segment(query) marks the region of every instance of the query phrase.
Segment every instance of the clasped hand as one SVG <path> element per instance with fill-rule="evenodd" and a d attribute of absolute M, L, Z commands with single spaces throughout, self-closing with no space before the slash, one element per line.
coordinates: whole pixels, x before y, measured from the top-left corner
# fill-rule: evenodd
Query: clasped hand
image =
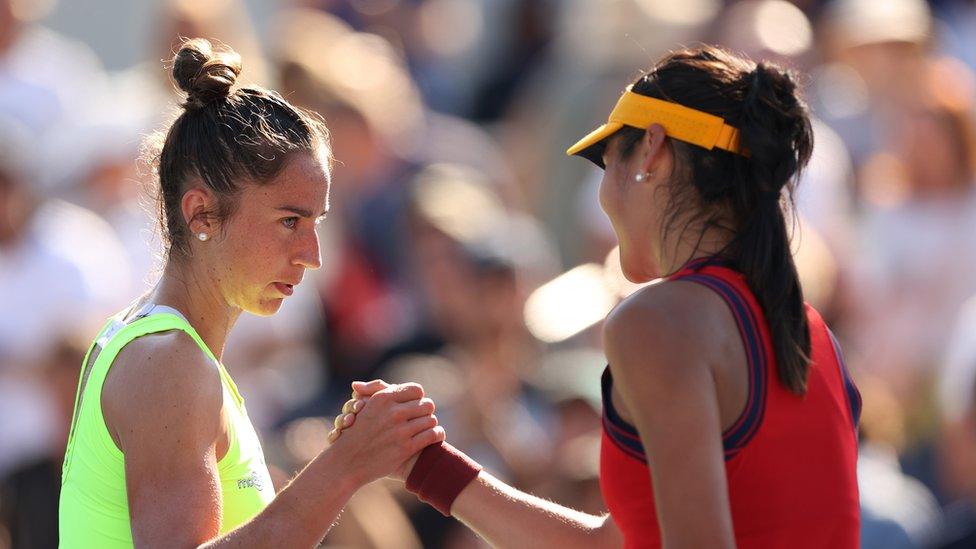
<path fill-rule="evenodd" d="M 327 436 L 331 445 L 348 444 L 363 453 L 362 459 L 373 462 L 377 470 L 372 472 L 371 477 L 389 476 L 398 480 L 405 481 L 420 451 L 428 445 L 438 443 L 446 439 L 444 429 L 438 425 L 433 401 L 424 396 L 423 388 L 418 384 L 412 383 L 392 385 L 378 379 L 368 382 L 354 382 L 351 398 L 345 403 L 334 421 L 334 427 Z M 369 448 L 377 448 L 384 454 L 390 452 L 389 443 L 403 450 L 394 456 L 393 469 L 376 454 Z M 403 457 L 396 463 L 398 455 Z M 342 436 L 348 430 L 349 435 Z M 358 429 L 351 428 L 358 424 Z"/>

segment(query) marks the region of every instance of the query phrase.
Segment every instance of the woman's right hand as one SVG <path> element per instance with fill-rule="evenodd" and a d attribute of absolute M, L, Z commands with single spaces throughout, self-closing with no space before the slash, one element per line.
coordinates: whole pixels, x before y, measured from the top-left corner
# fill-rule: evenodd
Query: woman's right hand
<path fill-rule="evenodd" d="M 428 445 L 438 443 L 445 439 L 445 432 L 437 423 L 434 403 L 425 397 L 422 387 L 415 383 L 389 385 L 383 384 L 383 388 L 362 399 L 364 403 L 354 418 L 349 418 L 350 414 L 345 414 L 347 425 L 343 425 L 341 436 L 337 436 L 329 451 L 339 453 L 345 463 L 349 465 L 358 481 L 365 484 L 388 475 L 405 476 L 417 453 Z M 354 420 L 355 427 L 350 427 Z"/>

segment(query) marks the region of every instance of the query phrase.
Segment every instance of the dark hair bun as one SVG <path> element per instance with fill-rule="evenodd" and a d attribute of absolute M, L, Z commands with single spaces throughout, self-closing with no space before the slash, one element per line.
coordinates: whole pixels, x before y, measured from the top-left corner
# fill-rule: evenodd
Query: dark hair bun
<path fill-rule="evenodd" d="M 172 75 L 180 89 L 187 93 L 187 99 L 183 106 L 188 109 L 201 108 L 215 101 L 227 97 L 242 68 L 241 56 L 228 47 L 221 45 L 215 48 L 209 40 L 199 38 L 184 40 L 173 60 Z"/>

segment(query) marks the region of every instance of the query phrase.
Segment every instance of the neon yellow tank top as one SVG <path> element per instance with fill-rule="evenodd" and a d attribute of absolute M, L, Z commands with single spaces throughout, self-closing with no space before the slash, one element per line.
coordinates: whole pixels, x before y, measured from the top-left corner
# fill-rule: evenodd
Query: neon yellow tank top
<path fill-rule="evenodd" d="M 219 370 L 223 388 L 224 407 L 228 420 L 228 451 L 217 463 L 223 500 L 221 522 L 221 533 L 234 529 L 262 510 L 274 498 L 274 491 L 259 440 L 247 415 L 243 400 L 230 376 L 192 327 L 180 313 L 168 307 L 147 305 L 128 323 L 124 323 L 125 313 L 121 313 L 107 321 L 86 356 L 81 375 L 63 468 L 59 512 L 59 535 L 61 549 L 133 547 L 124 470 L 124 457 L 106 428 L 100 403 L 103 383 L 117 355 L 126 344 L 143 335 L 173 330 L 182 330 L 192 337 Z M 89 367 L 89 361 L 93 352 L 99 353 Z"/>

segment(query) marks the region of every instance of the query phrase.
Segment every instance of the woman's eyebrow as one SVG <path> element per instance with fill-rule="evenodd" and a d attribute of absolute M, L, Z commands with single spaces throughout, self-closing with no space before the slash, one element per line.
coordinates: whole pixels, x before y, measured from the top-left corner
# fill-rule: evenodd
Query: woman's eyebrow
<path fill-rule="evenodd" d="M 308 218 L 313 217 L 311 211 L 307 209 L 302 208 L 295 206 L 286 205 L 276 208 L 279 210 L 287 211 L 295 214 L 299 216 Z M 315 217 L 320 217 L 325 215 L 328 211 L 327 209 L 322 212 Z"/>

